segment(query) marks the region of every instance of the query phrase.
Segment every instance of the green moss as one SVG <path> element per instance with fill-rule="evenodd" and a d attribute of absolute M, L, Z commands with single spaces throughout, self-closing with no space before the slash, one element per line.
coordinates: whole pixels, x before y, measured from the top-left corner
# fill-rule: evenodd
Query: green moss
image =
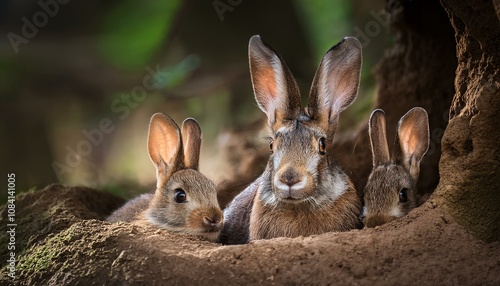
<path fill-rule="evenodd" d="M 15 223 L 17 224 L 16 231 L 16 237 L 15 246 L 16 256 L 18 257 L 24 253 L 25 249 L 35 242 L 37 237 L 44 234 L 42 230 L 49 224 L 51 215 L 48 211 L 41 214 L 37 214 L 23 213 L 21 210 L 16 212 L 16 219 Z M 0 238 L 0 256 L 2 259 L 2 265 L 4 265 L 10 251 L 7 247 L 9 237 L 3 234 Z M 16 210 L 19 210 L 19 202 L 30 193 L 34 192 L 37 188 L 32 188 L 27 191 L 19 195 L 16 199 Z M 0 232 L 5 233 L 7 230 L 8 221 L 3 217 L 0 224 Z M 3 212 L 7 205 L 3 205 L 0 212 Z"/>
<path fill-rule="evenodd" d="M 18 266 L 18 270 L 22 272 L 33 273 L 41 272 L 47 269 L 62 257 L 63 257 L 64 261 L 62 269 L 70 266 L 69 262 L 71 259 L 64 258 L 66 255 L 68 245 L 70 245 L 82 235 L 76 232 L 73 226 L 72 227 L 55 235 L 50 235 L 44 243 L 40 245 L 35 245 L 29 248 L 19 262 Z M 94 250 L 88 252 L 89 255 L 95 254 Z"/>
<path fill-rule="evenodd" d="M 32 255 L 27 255 L 25 259 L 21 259 L 18 265 L 18 270 L 20 271 L 39 272 L 49 267 L 53 261 L 58 252 L 57 249 L 57 245 L 53 245 L 49 246 L 45 245 L 44 246 L 37 248 Z"/>

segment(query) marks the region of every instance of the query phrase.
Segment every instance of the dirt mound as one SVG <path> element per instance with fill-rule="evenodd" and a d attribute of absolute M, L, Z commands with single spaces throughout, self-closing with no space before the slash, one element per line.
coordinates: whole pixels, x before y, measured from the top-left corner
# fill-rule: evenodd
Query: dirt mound
<path fill-rule="evenodd" d="M 20 195 L 15 202 L 16 244 L 16 253 L 20 254 L 28 247 L 43 239 L 50 234 L 56 234 L 75 223 L 83 220 L 94 219 L 102 220 L 114 210 L 123 204 L 124 200 L 110 194 L 83 187 L 66 187 L 56 184 L 47 186 L 44 190 L 26 192 Z M 6 263 L 9 251 L 7 247 L 7 236 L 0 236 L 0 250 L 1 264 L 2 268 Z M 4 234 L 7 230 L 7 207 L 4 205 L 0 211 L 1 217 L 0 231 Z"/>
<path fill-rule="evenodd" d="M 498 285 L 500 281 L 500 242 L 486 244 L 469 234 L 440 211 L 440 207 L 429 202 L 411 212 L 408 216 L 377 228 L 291 239 L 283 238 L 255 242 L 248 245 L 228 246 L 207 242 L 194 237 L 171 234 L 153 227 L 123 223 L 111 224 L 100 220 L 121 203 L 119 199 L 100 192 L 84 188 L 64 188 L 60 186 L 50 186 L 42 191 L 30 193 L 18 199 L 17 209 L 24 222 L 32 228 L 30 238 L 18 236 L 19 244 L 22 239 L 29 241 L 26 250 L 18 256 L 16 280 L 20 285 L 164 285 L 168 284 L 195 285 L 219 284 L 226 285 L 270 284 L 401 285 Z M 40 230 L 35 231 L 36 224 L 30 224 L 29 219 L 36 221 L 45 213 L 50 219 L 48 224 L 39 224 Z M 3 286 L 11 280 L 6 276 L 1 276 L 0 282 Z M 28 211 L 32 214 L 32 218 L 25 217 Z M 2 226 L 7 224 L 2 214 Z M 3 273 L 8 273 L 4 266 Z"/>

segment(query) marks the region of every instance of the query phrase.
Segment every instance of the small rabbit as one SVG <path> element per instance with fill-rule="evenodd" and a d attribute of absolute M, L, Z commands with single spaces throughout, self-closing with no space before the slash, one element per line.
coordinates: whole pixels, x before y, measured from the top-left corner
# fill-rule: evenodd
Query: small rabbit
<path fill-rule="evenodd" d="M 154 193 L 144 194 L 130 201 L 111 215 L 107 220 L 111 222 L 124 221 L 142 221 L 175 232 L 200 236 L 211 241 L 217 241 L 223 222 L 223 214 L 219 206 L 214 183 L 198 172 L 198 168 L 201 140 L 201 130 L 197 122 L 191 118 L 186 119 L 182 126 L 182 132 L 174 121 L 166 115 L 161 113 L 157 113 L 152 116 L 149 128 L 148 141 L 148 151 L 151 159 L 156 168 L 157 180 L 157 187 Z"/>
<path fill-rule="evenodd" d="M 429 128 L 427 112 L 423 108 L 415 107 L 406 113 L 399 121 L 392 157 L 389 152 L 386 134 L 385 113 L 379 109 L 373 111 L 369 121 L 369 132 L 373 157 L 373 168 L 364 191 L 364 203 L 363 212 L 361 217 L 366 227 L 374 227 L 406 215 L 409 211 L 417 206 L 418 199 L 416 185 L 419 176 L 420 162 L 427 151 L 429 146 Z"/>
<path fill-rule="evenodd" d="M 360 226 L 359 215 L 361 208 L 360 200 L 349 178 L 336 163 L 330 159 L 329 153 L 333 151 L 332 144 L 340 113 L 352 103 L 357 95 L 361 66 L 361 44 L 354 38 L 348 37 L 330 49 L 324 56 L 314 78 L 307 107 L 304 111 L 301 106 L 301 99 L 298 87 L 290 71 L 277 53 L 256 35 L 251 38 L 249 44 L 249 58 L 251 77 L 257 103 L 267 116 L 272 133 L 269 146 L 271 153 L 267 166 L 263 174 L 233 200 L 225 210 L 225 220 L 220 240 L 227 244 L 240 244 L 259 239 L 305 236 L 332 231 L 346 231 Z"/>

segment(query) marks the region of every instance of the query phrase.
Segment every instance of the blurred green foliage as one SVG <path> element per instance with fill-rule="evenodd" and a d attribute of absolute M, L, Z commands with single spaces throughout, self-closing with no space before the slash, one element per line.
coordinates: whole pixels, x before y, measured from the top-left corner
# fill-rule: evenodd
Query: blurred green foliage
<path fill-rule="evenodd" d="M 154 76 L 160 77 L 164 74 L 165 79 L 161 81 L 158 88 L 160 89 L 165 88 L 172 88 L 182 84 L 187 77 L 201 65 L 201 59 L 197 54 L 192 54 L 185 57 L 181 62 L 174 66 L 165 68 L 160 71 L 160 74 Z"/>
<path fill-rule="evenodd" d="M 3 80 L 0 80 L 0 99 L 5 100 L 11 99 L 14 94 L 7 92 L 10 87 L 14 85 L 18 80 L 16 73 L 18 70 L 15 59 L 14 58 L 4 57 L 0 56 L 0 78 Z"/>
<path fill-rule="evenodd" d="M 343 0 L 334 0 L 330 1 L 318 0 L 294 0 L 298 12 L 302 14 L 301 19 L 306 30 L 314 50 L 315 57 L 317 58 L 318 62 L 328 49 L 330 49 L 334 43 L 338 42 L 350 32 L 351 22 L 350 17 L 351 2 Z"/>
<path fill-rule="evenodd" d="M 118 2 L 113 8 L 104 18 L 103 23 L 100 45 L 101 50 L 105 58 L 118 67 L 129 69 L 135 69 L 144 67 L 149 61 L 153 55 L 167 36 L 180 5 L 181 0 L 171 0 L 167 1 L 159 0 L 151 0 L 142 2 L 130 0 Z"/>
<path fill-rule="evenodd" d="M 354 22 L 352 18 L 353 1 L 337 0 L 326 1 L 320 0 L 294 0 L 295 5 L 306 30 L 306 34 L 314 51 L 314 55 L 319 63 L 323 55 L 336 43 L 345 37 L 353 33 Z M 367 62 L 364 58 L 363 70 L 362 68 L 360 91 L 357 99 L 351 108 L 347 109 L 344 113 L 340 131 L 345 130 L 344 128 L 350 129 L 353 125 L 357 124 L 362 120 L 370 113 L 373 102 L 374 86 L 374 80 L 371 68 L 371 62 Z"/>
<path fill-rule="evenodd" d="M 354 27 L 364 28 L 373 18 L 369 11 L 379 11 L 382 7 L 371 2 L 358 6 L 355 1 L 333 0 L 245 1 L 224 13 L 225 20 L 221 21 L 211 1 L 150 0 L 141 2 L 132 0 L 110 1 L 90 0 L 72 3 L 61 8 L 60 13 L 15 55 L 9 45 L 0 50 L 0 99 L 5 101 L 3 113 L 8 117 L 0 125 L 0 135 L 5 139 L 0 145 L 5 151 L 0 158 L 4 168 L 19 175 L 19 190 L 36 185 L 40 188 L 59 179 L 62 184 L 75 185 L 80 184 L 103 188 L 121 196 L 130 197 L 130 192 L 143 192 L 154 185 L 154 171 L 146 150 L 147 128 L 150 116 L 155 112 L 167 113 L 179 123 L 186 117 L 195 117 L 200 123 L 204 134 L 202 170 L 216 179 L 220 160 L 218 137 L 225 129 L 248 128 L 249 124 L 264 117 L 254 101 L 248 70 L 247 45 L 251 35 L 262 34 L 284 57 L 300 84 L 309 85 L 320 59 L 329 48 L 346 36 L 355 34 Z M 360 93 L 355 103 L 343 113 L 339 131 L 354 129 L 359 122 L 364 122 L 371 109 L 375 87 L 372 68 L 379 59 L 384 48 L 384 33 L 379 33 L 364 50 Z M 82 130 L 95 130 L 103 118 L 110 118 L 116 128 L 113 132 L 104 136 L 101 144 L 92 147 L 92 152 L 78 159 L 62 179 L 57 178 L 51 164 L 56 161 L 68 165 L 68 146 L 76 150 L 79 143 L 88 139 L 82 135 Z M 155 88 L 147 90 L 147 96 L 131 104 L 120 102 L 120 106 L 127 106 L 130 112 L 125 116 L 111 107 L 113 102 L 132 92 L 148 74 L 157 79 Z M 20 19 L 39 9 L 36 0 L 29 4 L 11 1 L 13 9 L 8 10 L 10 26 L 0 27 L 4 32 L 21 31 Z"/>

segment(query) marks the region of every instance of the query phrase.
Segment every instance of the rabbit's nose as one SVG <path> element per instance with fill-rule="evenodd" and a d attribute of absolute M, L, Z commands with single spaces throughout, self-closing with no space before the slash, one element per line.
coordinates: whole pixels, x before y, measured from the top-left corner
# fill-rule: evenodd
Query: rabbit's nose
<path fill-rule="evenodd" d="M 219 229 L 221 225 L 222 218 L 219 216 L 216 215 L 212 217 L 207 216 L 203 217 L 203 224 L 210 229 L 215 231 Z"/>
<path fill-rule="evenodd" d="M 387 216 L 381 215 L 373 215 L 371 216 L 365 217 L 364 223 L 366 227 L 371 228 L 384 224 L 394 219 Z"/>
<path fill-rule="evenodd" d="M 287 171 L 283 173 L 280 177 L 280 181 L 290 187 L 300 182 L 301 181 L 298 175 L 295 171 L 291 170 L 287 170 Z"/>
<path fill-rule="evenodd" d="M 208 225 L 215 224 L 216 222 L 214 218 L 210 218 L 206 216 L 203 219 L 204 223 Z"/>

